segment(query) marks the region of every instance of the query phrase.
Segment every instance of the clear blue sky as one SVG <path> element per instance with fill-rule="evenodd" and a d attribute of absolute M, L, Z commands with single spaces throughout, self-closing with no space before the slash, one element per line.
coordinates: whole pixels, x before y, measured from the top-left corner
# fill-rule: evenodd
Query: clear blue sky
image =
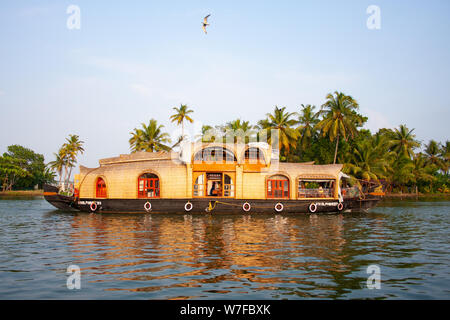
<path fill-rule="evenodd" d="M 414 129 L 418 139 L 425 142 L 432 138 L 442 142 L 449 139 L 450 100 L 448 96 L 450 77 L 450 0 L 417 1 L 407 0 L 385 1 L 163 1 L 32 1 L 2 0 L 0 4 L 0 152 L 4 152 L 9 144 L 20 144 L 43 154 L 49 162 L 68 134 L 77 133 L 85 143 L 86 154 L 80 157 L 80 163 L 91 167 L 98 166 L 98 159 L 129 152 L 129 131 L 152 118 L 158 119 L 170 133 L 176 127 L 168 121 L 173 107 L 185 103 L 195 110 L 194 117 L 198 123 L 215 125 L 240 118 L 254 123 L 273 110 L 274 105 L 285 106 L 291 111 L 299 111 L 301 103 L 321 106 L 327 93 L 337 90 L 351 95 L 359 101 L 362 114 L 369 116 L 368 128 L 395 127 L 402 123 Z M 67 7 L 73 3 L 81 8 L 81 30 L 70 30 L 66 27 Z M 367 7 L 373 4 L 381 8 L 381 30 L 370 30 L 366 28 Z M 209 12 L 211 25 L 206 36 L 201 29 L 202 19 Z"/>

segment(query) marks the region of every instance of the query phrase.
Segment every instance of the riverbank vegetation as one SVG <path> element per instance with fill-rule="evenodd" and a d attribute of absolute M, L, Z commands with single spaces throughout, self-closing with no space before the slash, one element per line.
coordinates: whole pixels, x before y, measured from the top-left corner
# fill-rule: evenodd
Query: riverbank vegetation
<path fill-rule="evenodd" d="M 43 183 L 54 183 L 57 176 L 59 177 L 59 184 L 63 189 L 68 183 L 71 176 L 72 170 L 77 162 L 77 157 L 79 153 L 83 153 L 83 141 L 80 141 L 78 135 L 69 135 L 66 141 L 55 155 L 55 160 L 45 164 L 43 155 L 36 153 L 32 150 L 19 145 L 12 145 L 8 147 L 6 152 L 0 158 L 0 183 L 2 194 L 15 194 L 13 190 L 34 190 L 42 189 Z M 27 196 L 35 191 L 24 191 Z"/>
<path fill-rule="evenodd" d="M 44 155 L 36 153 L 32 150 L 19 145 L 12 145 L 7 147 L 7 151 L 0 158 L 0 185 L 3 192 L 20 189 L 25 190 L 41 188 L 44 183 L 48 183 L 54 181 L 54 173 L 44 164 Z"/>
<path fill-rule="evenodd" d="M 435 194 L 450 193 L 449 171 L 450 157 L 450 141 L 440 142 L 433 140 L 424 143 L 417 139 L 412 128 L 402 124 L 395 128 L 383 128 L 373 133 L 363 127 L 368 118 L 360 113 L 359 104 L 354 98 L 341 92 L 327 94 L 324 104 L 319 107 L 312 105 L 302 105 L 296 110 L 288 111 L 286 107 L 275 106 L 273 112 L 253 124 L 247 121 L 240 119 L 217 125 L 204 125 L 197 141 L 208 142 L 231 141 L 243 143 L 260 140 L 272 143 L 271 131 L 275 130 L 278 134 L 280 161 L 289 162 L 306 162 L 313 161 L 318 164 L 344 163 L 344 172 L 364 182 L 382 183 L 387 193 L 418 193 Z M 69 182 L 79 154 L 84 152 L 83 143 L 77 135 L 69 135 L 66 141 L 55 155 L 55 159 L 45 165 L 43 156 L 22 146 L 12 145 L 0 158 L 0 185 L 2 191 L 39 188 L 44 183 L 53 182 L 59 176 L 59 184 L 63 189 Z M 164 126 L 153 119 L 130 132 L 129 144 L 132 152 L 143 151 L 168 151 L 178 146 L 184 136 L 184 121 L 194 123 L 193 110 L 183 104 L 178 108 L 172 108 L 175 112 L 169 119 L 182 127 L 182 134 L 172 146 L 169 133 L 164 132 Z"/>
<path fill-rule="evenodd" d="M 77 162 L 77 158 L 78 154 L 84 152 L 83 146 L 84 142 L 80 140 L 78 135 L 71 134 L 67 139 L 66 137 L 66 142 L 61 146 L 58 152 L 54 154 L 56 160 L 49 162 L 48 167 L 58 174 L 59 180 L 58 184 L 61 188 L 64 192 L 69 183 L 72 171 L 75 166 Z"/>
<path fill-rule="evenodd" d="M 229 137 L 231 133 L 235 142 L 244 142 L 253 141 L 264 136 L 270 145 L 271 141 L 270 131 L 275 129 L 278 133 L 280 160 L 287 162 L 306 162 L 313 161 L 317 164 L 343 163 L 345 172 L 364 182 L 382 183 L 387 193 L 450 193 L 449 173 L 450 153 L 450 141 L 440 143 L 434 140 L 424 143 L 417 140 L 413 129 L 402 124 L 395 128 L 383 128 L 374 133 L 363 127 L 369 118 L 359 113 L 359 104 L 354 98 L 341 92 L 327 94 L 324 104 L 319 108 L 313 105 L 301 105 L 299 109 L 290 111 L 285 107 L 275 106 L 274 110 L 254 125 L 240 118 L 217 126 L 203 125 L 199 142 L 230 141 Z M 130 148 L 134 152 L 143 150 L 147 151 L 170 150 L 170 146 L 166 145 L 170 140 L 168 135 L 163 132 L 163 126 L 158 124 L 156 119 L 151 119 L 148 127 L 143 123 L 143 129 L 150 127 L 155 130 L 145 130 L 145 135 L 135 128 L 130 141 Z M 176 112 L 171 118 L 181 124 L 184 135 L 184 123 L 186 112 L 192 113 L 188 106 L 182 104 L 182 108 L 174 108 Z M 189 117 L 189 123 L 194 118 Z"/>

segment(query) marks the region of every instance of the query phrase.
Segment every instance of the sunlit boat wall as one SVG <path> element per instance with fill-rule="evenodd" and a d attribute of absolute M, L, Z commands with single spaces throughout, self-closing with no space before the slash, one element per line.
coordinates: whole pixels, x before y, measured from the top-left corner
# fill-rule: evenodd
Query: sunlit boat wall
<path fill-rule="evenodd" d="M 373 196 L 362 200 L 361 195 L 345 196 L 340 184 L 342 165 L 316 165 L 312 162 L 304 163 L 289 163 L 279 162 L 276 152 L 272 151 L 268 145 L 259 143 L 226 145 L 212 143 L 199 145 L 190 143 L 182 145 L 182 152 L 139 152 L 99 160 L 99 168 L 87 168 L 80 165 L 80 173 L 75 176 L 75 197 L 70 206 L 82 210 L 112 212 L 172 212 L 177 213 L 215 211 L 228 212 L 322 212 L 348 210 L 356 207 L 365 209 L 375 205 L 379 198 Z"/>

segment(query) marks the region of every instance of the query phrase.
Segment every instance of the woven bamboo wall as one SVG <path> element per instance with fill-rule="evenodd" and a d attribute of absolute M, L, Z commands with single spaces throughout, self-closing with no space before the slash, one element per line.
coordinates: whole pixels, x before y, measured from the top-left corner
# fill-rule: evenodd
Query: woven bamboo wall
<path fill-rule="evenodd" d="M 144 173 L 154 173 L 158 175 L 160 179 L 160 190 L 162 198 L 186 198 L 186 189 L 187 173 L 184 165 L 174 163 L 170 160 L 158 160 L 156 161 L 147 161 L 104 165 L 99 168 L 95 169 L 88 174 L 83 176 L 83 171 L 81 175 L 82 184 L 80 190 L 80 198 L 87 198 L 95 197 L 96 185 L 97 178 L 100 177 L 105 180 L 107 187 L 107 197 L 115 199 L 129 199 L 137 198 L 137 189 L 138 177 Z"/>
<path fill-rule="evenodd" d="M 107 187 L 107 198 L 120 199 L 137 199 L 138 177 L 144 173 L 153 173 L 159 176 L 161 198 L 192 198 L 193 165 L 171 160 L 178 157 L 173 153 L 150 153 L 142 152 L 100 160 L 100 167 L 93 169 L 80 167 L 79 180 L 81 184 L 80 188 L 80 198 L 95 198 L 97 178 L 103 178 Z M 236 165 L 235 187 L 237 199 L 265 199 L 267 180 L 271 175 L 284 175 L 289 178 L 290 188 L 290 199 L 297 199 L 297 179 L 302 176 L 337 178 L 343 165 L 312 165 L 312 163 L 280 163 L 268 168 L 264 168 L 262 172 L 252 172 L 244 171 L 244 165 Z M 242 156 L 244 148 L 239 152 Z"/>
<path fill-rule="evenodd" d="M 243 188 L 242 199 L 266 199 L 265 188 L 265 184 L 266 174 L 256 173 L 251 173 L 243 172 Z"/>

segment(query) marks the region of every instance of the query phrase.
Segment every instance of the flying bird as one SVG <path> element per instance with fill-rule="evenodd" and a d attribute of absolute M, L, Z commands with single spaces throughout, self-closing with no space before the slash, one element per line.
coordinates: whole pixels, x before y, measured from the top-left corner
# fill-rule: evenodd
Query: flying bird
<path fill-rule="evenodd" d="M 209 25 L 207 22 L 207 20 L 210 15 L 209 13 L 206 17 L 205 16 L 202 24 L 202 28 L 205 33 L 206 34 L 207 34 L 206 27 L 206 26 L 210 26 Z"/>

